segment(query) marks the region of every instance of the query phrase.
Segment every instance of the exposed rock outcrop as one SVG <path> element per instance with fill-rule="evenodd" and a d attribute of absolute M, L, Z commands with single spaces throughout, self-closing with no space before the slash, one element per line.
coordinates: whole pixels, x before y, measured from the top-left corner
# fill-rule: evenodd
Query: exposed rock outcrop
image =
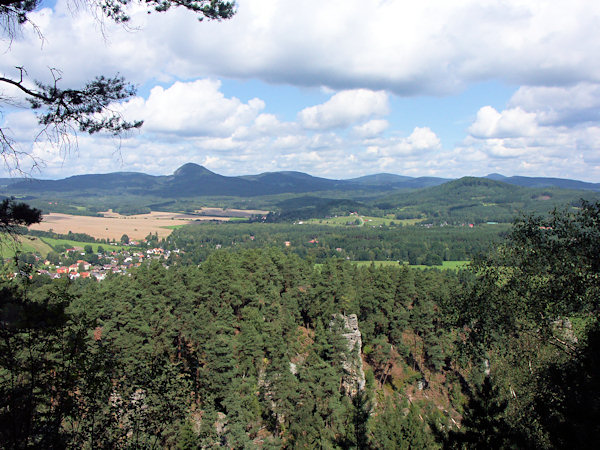
<path fill-rule="evenodd" d="M 363 390 L 365 386 L 365 376 L 361 357 L 362 339 L 358 324 L 358 320 L 356 314 L 345 315 L 341 314 L 334 314 L 329 328 L 337 332 L 336 328 L 340 328 L 341 335 L 344 337 L 347 343 L 347 351 L 342 354 L 342 365 L 344 373 L 342 380 L 342 387 L 347 394 L 352 396 L 356 395 L 359 390 Z"/>

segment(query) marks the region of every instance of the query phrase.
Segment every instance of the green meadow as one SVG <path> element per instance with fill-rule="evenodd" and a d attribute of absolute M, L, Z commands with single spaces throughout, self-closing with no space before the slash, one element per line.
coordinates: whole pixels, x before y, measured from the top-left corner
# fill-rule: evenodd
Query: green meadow
<path fill-rule="evenodd" d="M 443 261 L 443 265 L 435 265 L 431 266 L 423 265 L 413 265 L 411 266 L 407 265 L 407 267 L 419 269 L 437 268 L 443 270 L 457 270 L 466 266 L 471 262 L 469 261 Z M 400 265 L 404 265 L 407 263 L 400 263 L 397 261 L 352 261 L 352 263 L 358 266 L 369 266 L 373 264 L 377 267 L 383 267 L 388 266 L 396 267 Z"/>

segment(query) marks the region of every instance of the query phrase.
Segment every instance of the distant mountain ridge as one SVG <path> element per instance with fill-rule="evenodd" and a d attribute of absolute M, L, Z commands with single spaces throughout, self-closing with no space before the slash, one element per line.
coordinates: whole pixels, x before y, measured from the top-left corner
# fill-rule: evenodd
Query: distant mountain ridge
<path fill-rule="evenodd" d="M 179 168 L 171 175 L 156 176 L 135 172 L 120 172 L 101 174 L 78 175 L 59 180 L 40 180 L 36 179 L 20 180 L 5 187 L 4 192 L 38 193 L 43 192 L 87 192 L 94 191 L 117 194 L 149 195 L 168 198 L 180 198 L 200 196 L 238 196 L 245 197 L 291 193 L 297 194 L 320 191 L 355 190 L 378 190 L 415 189 L 444 183 L 449 180 L 438 178 L 415 178 L 386 174 L 347 180 L 338 180 L 316 177 L 305 173 L 292 171 L 268 172 L 255 175 L 233 176 L 219 175 L 195 163 L 187 163 Z"/>
<path fill-rule="evenodd" d="M 547 187 L 555 187 L 563 189 L 586 190 L 600 191 L 600 183 L 590 183 L 577 180 L 556 178 L 515 176 L 507 177 L 496 173 L 486 175 L 486 178 L 506 183 L 524 187 L 536 187 L 540 188 Z"/>
<path fill-rule="evenodd" d="M 12 183 L 7 179 L 2 179 L 1 191 L 7 194 L 53 192 L 98 193 L 98 195 L 115 194 L 127 194 L 168 198 L 187 198 L 199 196 L 234 196 L 247 197 L 290 193 L 297 194 L 322 191 L 346 191 L 379 192 L 403 190 L 414 190 L 438 186 L 452 181 L 452 179 L 433 177 L 413 177 L 384 173 L 375 174 L 351 179 L 339 180 L 316 177 L 305 173 L 292 171 L 268 172 L 255 175 L 233 176 L 226 176 L 215 173 L 200 165 L 193 163 L 186 163 L 170 175 L 155 176 L 137 172 L 118 172 L 102 174 L 77 175 L 58 180 L 19 179 Z M 553 187 L 568 189 L 600 191 L 600 184 L 567 179 L 517 176 L 509 177 L 498 174 L 490 174 L 482 178 L 523 187 Z"/>

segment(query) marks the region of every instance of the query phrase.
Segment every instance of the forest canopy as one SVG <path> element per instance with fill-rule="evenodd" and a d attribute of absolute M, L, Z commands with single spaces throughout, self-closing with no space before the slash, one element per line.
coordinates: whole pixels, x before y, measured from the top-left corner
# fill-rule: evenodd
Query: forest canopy
<path fill-rule="evenodd" d="M 22 276 L 1 278 L 0 441 L 4 447 L 154 447 L 207 448 L 217 446 L 372 448 L 590 448 L 599 430 L 598 346 L 598 243 L 600 204 L 584 203 L 577 212 L 557 211 L 546 219 L 534 216 L 519 219 L 504 242 L 466 271 L 413 270 L 406 266 L 357 266 L 337 257 L 317 265 L 289 251 L 267 247 L 213 252 L 199 264 L 174 259 L 168 267 L 157 261 L 142 265 L 128 276 L 111 276 L 101 282 Z M 361 341 L 360 349 L 349 346 L 348 336 Z M 356 319 L 357 330 L 346 328 Z"/>

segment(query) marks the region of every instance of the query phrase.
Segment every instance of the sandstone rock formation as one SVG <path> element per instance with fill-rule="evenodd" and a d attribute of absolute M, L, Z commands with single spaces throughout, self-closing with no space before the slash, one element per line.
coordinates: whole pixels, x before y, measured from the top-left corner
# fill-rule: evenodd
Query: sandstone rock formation
<path fill-rule="evenodd" d="M 359 390 L 363 390 L 365 386 L 365 376 L 361 357 L 362 341 L 361 335 L 356 314 L 345 315 L 341 314 L 334 314 L 330 326 L 334 331 L 339 331 L 345 339 L 347 343 L 347 350 L 342 356 L 342 364 L 344 372 L 342 383 L 343 388 L 348 395 L 354 396 Z"/>

